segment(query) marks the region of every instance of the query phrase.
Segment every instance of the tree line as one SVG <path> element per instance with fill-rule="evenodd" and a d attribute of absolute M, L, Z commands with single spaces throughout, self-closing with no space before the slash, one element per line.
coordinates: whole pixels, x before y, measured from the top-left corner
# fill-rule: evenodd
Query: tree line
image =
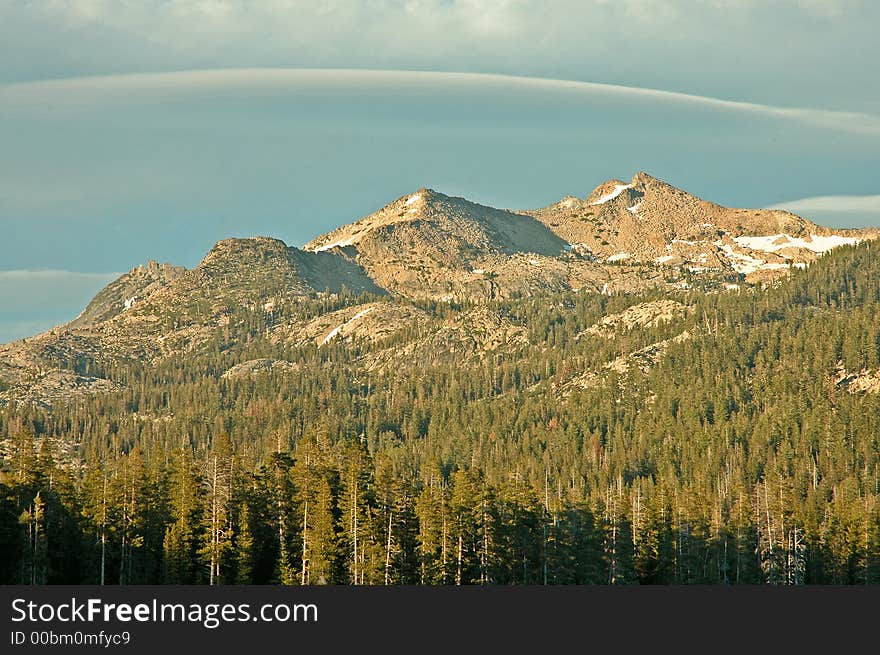
<path fill-rule="evenodd" d="M 243 312 L 238 332 L 220 335 L 200 353 L 153 364 L 94 362 L 89 367 L 125 384 L 125 389 L 46 410 L 31 406 L 8 407 L 0 414 L 3 454 L 0 500 L 0 580 L 5 583 L 390 584 L 877 584 L 880 578 L 880 395 L 852 393 L 839 383 L 841 371 L 874 371 L 880 366 L 880 247 L 865 244 L 835 252 L 773 288 L 729 294 L 684 293 L 678 298 L 694 310 L 674 323 L 629 330 L 622 327 L 610 338 L 584 333 L 601 316 L 659 295 L 611 296 L 561 294 L 535 299 L 497 300 L 491 307 L 528 330 L 530 346 L 448 359 L 427 352 L 384 372 L 362 364 L 376 349 L 400 347 L 418 337 L 415 327 L 380 344 L 282 345 L 267 338 L 266 317 Z M 652 368 L 606 371 L 602 366 L 613 358 L 687 330 L 691 338 L 672 343 Z M 299 364 L 296 374 L 270 372 L 234 380 L 221 376 L 234 363 L 268 355 Z M 602 382 L 583 388 L 570 383 L 578 373 L 602 371 Z M 320 314 L 325 300 L 316 299 L 289 311 Z M 469 308 L 422 305 L 440 318 Z"/>

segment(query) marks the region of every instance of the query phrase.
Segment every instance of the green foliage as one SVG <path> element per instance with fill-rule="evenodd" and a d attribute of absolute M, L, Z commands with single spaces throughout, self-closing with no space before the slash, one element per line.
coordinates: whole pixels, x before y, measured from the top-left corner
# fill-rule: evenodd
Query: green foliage
<path fill-rule="evenodd" d="M 585 332 L 603 316 L 661 296 L 567 294 L 490 302 L 490 308 L 526 330 L 531 347 L 467 356 L 418 353 L 386 373 L 363 368 L 364 357 L 414 340 L 419 327 L 408 328 L 380 343 L 332 343 L 329 347 L 280 345 L 266 338 L 268 322 L 310 317 L 362 301 L 364 297 L 314 297 L 281 307 L 273 317 L 232 307 L 230 330 L 199 352 L 153 364 L 90 362 L 126 389 L 50 411 L 24 406 L 8 408 L 0 417 L 5 446 L 0 487 L 0 582 L 208 583 L 379 584 L 880 583 L 880 395 L 850 393 L 838 383 L 841 369 L 856 372 L 880 368 L 880 245 L 867 244 L 834 252 L 775 288 L 724 294 L 683 291 L 676 299 L 694 309 L 683 319 L 644 329 L 619 329 L 608 337 Z M 608 373 L 605 363 L 684 332 L 646 372 Z M 298 363 L 296 374 L 269 371 L 241 380 L 221 377 L 232 365 L 263 356 Z M 454 317 L 470 307 L 428 302 L 418 304 L 433 321 Z M 600 374 L 598 383 L 582 388 L 571 381 L 588 371 Z"/>

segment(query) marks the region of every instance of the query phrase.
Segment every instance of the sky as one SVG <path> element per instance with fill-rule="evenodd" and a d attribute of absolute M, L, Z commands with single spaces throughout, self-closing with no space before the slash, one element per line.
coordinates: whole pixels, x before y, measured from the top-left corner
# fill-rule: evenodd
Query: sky
<path fill-rule="evenodd" d="M 151 259 L 193 267 L 219 238 L 266 234 L 296 246 L 423 186 L 503 208 L 543 207 L 567 194 L 584 197 L 599 183 L 643 170 L 707 199 L 731 206 L 788 208 L 823 224 L 845 227 L 880 224 L 880 88 L 878 84 L 880 3 L 843 0 L 555 0 L 371 0 L 367 1 L 231 0 L 0 0 L 0 343 L 32 334 L 75 317 L 97 290 L 117 275 Z"/>

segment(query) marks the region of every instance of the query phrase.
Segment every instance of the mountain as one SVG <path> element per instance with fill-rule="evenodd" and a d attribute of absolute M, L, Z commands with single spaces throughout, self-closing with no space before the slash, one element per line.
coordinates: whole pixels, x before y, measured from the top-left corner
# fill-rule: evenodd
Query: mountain
<path fill-rule="evenodd" d="M 102 290 L 75 320 L 39 335 L 0 347 L 0 392 L 5 400 L 35 400 L 48 406 L 62 399 L 115 389 L 97 370 L 129 361 L 156 361 L 181 354 L 201 352 L 221 336 L 232 345 L 256 322 L 264 323 L 273 343 L 299 348 L 310 343 L 319 348 L 350 342 L 392 344 L 369 355 L 367 369 L 390 367 L 403 356 L 409 361 L 453 361 L 458 357 L 517 351 L 527 343 L 521 325 L 485 306 L 511 299 L 546 297 L 562 293 L 636 293 L 649 291 L 674 296 L 692 288 L 715 291 L 768 282 L 805 267 L 830 249 L 877 237 L 877 231 L 830 230 L 785 211 L 732 209 L 702 200 L 640 171 L 628 182 L 610 179 L 582 199 L 570 196 L 541 209 L 513 211 L 493 208 L 423 188 L 398 199 L 366 217 L 318 237 L 299 249 L 270 237 L 219 241 L 193 270 L 154 262 L 132 269 Z M 463 308 L 440 315 L 421 306 L 425 303 L 444 303 Z M 354 304 L 344 299 L 362 297 Z"/>
<path fill-rule="evenodd" d="M 568 242 L 592 253 L 605 262 L 616 261 L 660 266 L 665 269 L 681 269 L 700 274 L 741 274 L 747 282 L 759 282 L 784 275 L 791 267 L 802 267 L 833 247 L 856 244 L 860 239 L 876 237 L 876 231 L 834 230 L 822 227 L 787 211 L 775 210 L 730 209 L 699 198 L 640 171 L 628 182 L 611 180 L 597 187 L 584 199 L 569 196 L 550 206 L 528 212 Z"/>
<path fill-rule="evenodd" d="M 57 400 L 105 389 L 106 385 L 91 375 L 94 364 L 163 358 L 176 353 L 191 352 L 210 340 L 217 331 L 228 329 L 231 313 L 241 308 L 270 312 L 273 305 L 293 302 L 312 293 L 385 293 L 356 265 L 341 257 L 291 248 L 278 239 L 260 237 L 249 239 L 226 239 L 216 244 L 193 270 L 153 262 L 133 269 L 105 287 L 74 321 L 27 339 L 0 346 L 0 386 L 13 388 L 12 397 L 50 403 Z M 68 371 L 62 376 L 48 374 L 57 370 Z"/>
<path fill-rule="evenodd" d="M 0 583 L 365 584 L 880 584 L 880 245 L 875 232 L 830 231 L 786 212 L 725 209 L 639 173 L 630 183 L 612 179 L 581 199 L 571 197 L 544 209 L 508 212 L 423 189 L 299 249 L 267 237 L 221 240 L 192 271 L 155 263 L 133 269 L 106 287 L 74 322 L 0 348 Z"/>
<path fill-rule="evenodd" d="M 331 252 L 358 262 L 377 284 L 398 295 L 411 298 L 429 298 L 444 301 L 484 298 L 545 290 L 561 290 L 568 285 L 567 267 L 554 265 L 565 250 L 566 242 L 541 223 L 530 216 L 480 205 L 461 198 L 453 198 L 429 189 L 421 189 L 387 205 L 374 214 L 317 238 L 306 245 L 305 249 L 314 252 Z"/>

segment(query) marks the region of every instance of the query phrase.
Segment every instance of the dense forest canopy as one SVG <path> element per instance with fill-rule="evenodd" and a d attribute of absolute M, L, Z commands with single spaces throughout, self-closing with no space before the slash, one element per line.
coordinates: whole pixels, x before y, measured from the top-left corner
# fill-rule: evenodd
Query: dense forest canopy
<path fill-rule="evenodd" d="M 384 370 L 358 365 L 376 343 L 336 340 L 326 345 L 284 346 L 265 337 L 278 315 L 238 308 L 234 322 L 246 328 L 219 334 L 206 348 L 153 363 L 84 359 L 65 366 L 120 382 L 121 390 L 45 407 L 9 404 L 0 414 L 3 455 L 0 483 L 0 583 L 561 584 L 880 583 L 880 394 L 853 391 L 840 383 L 846 373 L 880 369 L 880 242 L 839 249 L 773 287 L 724 293 L 683 290 L 675 299 L 693 310 L 673 322 L 597 335 L 587 332 L 602 316 L 669 295 L 562 293 L 491 302 L 491 310 L 526 328 L 530 347 L 459 358 L 405 351 Z M 310 316 L 363 301 L 396 302 L 383 297 L 314 294 L 278 311 Z M 607 369 L 607 363 L 663 340 L 669 345 L 652 366 Z M 261 357 L 291 362 L 295 368 L 272 368 L 242 377 L 223 376 L 231 366 Z M 434 317 L 467 310 L 460 304 L 424 302 L 419 308 Z M 416 323 L 381 345 L 406 344 L 420 328 Z M 572 384 L 573 378 L 593 370 L 593 384 Z"/>

